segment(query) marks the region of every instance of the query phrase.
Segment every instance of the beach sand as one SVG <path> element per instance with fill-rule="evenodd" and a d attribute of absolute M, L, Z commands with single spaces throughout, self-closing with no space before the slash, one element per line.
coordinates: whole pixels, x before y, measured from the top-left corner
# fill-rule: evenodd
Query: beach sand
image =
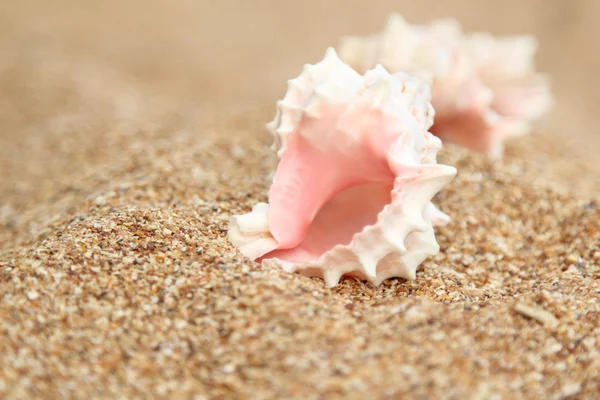
<path fill-rule="evenodd" d="M 600 103 L 600 56 L 592 51 L 599 2 L 504 1 L 429 1 L 417 6 L 408 1 L 369 1 L 328 2 L 235 1 L 205 2 L 177 1 L 161 6 L 154 2 L 107 1 L 93 7 L 71 1 L 26 1 L 0 4 L 0 398 L 415 398 L 493 399 L 498 398 L 598 398 L 600 387 L 600 180 L 598 117 L 592 105 Z M 505 160 L 496 163 L 453 146 L 444 147 L 439 162 L 458 167 L 459 175 L 433 200 L 453 221 L 436 231 L 441 253 L 423 263 L 414 282 L 390 278 L 378 288 L 350 278 L 329 290 L 320 279 L 289 274 L 248 261 L 226 240 L 229 215 L 247 211 L 258 201 L 265 201 L 275 160 L 264 124 L 271 119 L 288 80 L 299 74 L 303 63 L 315 63 L 342 34 L 378 31 L 390 11 L 400 11 L 416 23 L 438 16 L 457 16 L 468 30 L 489 29 L 498 34 L 534 32 L 540 39 L 540 69 L 551 74 L 559 102 L 542 132 L 508 142 Z"/>

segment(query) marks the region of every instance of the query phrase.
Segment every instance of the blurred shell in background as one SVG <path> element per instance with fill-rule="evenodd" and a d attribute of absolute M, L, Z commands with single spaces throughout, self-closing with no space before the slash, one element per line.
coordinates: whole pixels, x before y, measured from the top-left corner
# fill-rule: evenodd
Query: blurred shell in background
<path fill-rule="evenodd" d="M 534 57 L 537 47 L 536 38 L 528 36 L 495 37 L 488 33 L 464 34 L 458 22 L 452 19 L 436 20 L 428 25 L 409 25 L 400 15 L 392 14 L 381 34 L 364 37 L 349 36 L 342 39 L 339 52 L 342 60 L 362 71 L 380 64 L 392 72 L 426 72 L 433 76 L 433 96 L 432 103 L 436 113 L 436 117 L 432 132 L 445 141 L 453 142 L 495 158 L 502 157 L 504 139 L 511 136 L 528 134 L 553 104 L 548 79 L 543 75 L 535 72 Z"/>

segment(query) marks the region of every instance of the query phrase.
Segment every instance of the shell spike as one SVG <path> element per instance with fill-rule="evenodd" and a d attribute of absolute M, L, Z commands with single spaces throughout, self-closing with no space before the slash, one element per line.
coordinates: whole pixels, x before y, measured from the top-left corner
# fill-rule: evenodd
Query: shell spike
<path fill-rule="evenodd" d="M 372 282 L 377 279 L 377 268 L 378 260 L 376 259 L 365 257 L 359 257 L 360 261 L 361 268 L 361 272 L 365 275 L 368 280 Z"/>
<path fill-rule="evenodd" d="M 338 284 L 342 274 L 340 271 L 333 269 L 328 269 L 323 272 L 323 277 L 326 284 L 326 286 L 330 288 L 335 286 Z"/>
<path fill-rule="evenodd" d="M 416 269 L 409 268 L 407 269 L 406 270 L 406 275 L 403 276 L 405 280 L 406 279 L 412 281 L 416 280 Z"/>
<path fill-rule="evenodd" d="M 340 60 L 336 51 L 333 47 L 328 47 L 326 50 L 324 60 Z"/>
<path fill-rule="evenodd" d="M 397 24 L 405 24 L 406 22 L 404 18 L 400 14 L 396 13 L 393 13 L 389 15 L 387 19 L 387 23 L 388 25 Z"/>
<path fill-rule="evenodd" d="M 303 67 L 301 76 L 306 76 L 304 77 L 312 78 L 316 75 L 315 66 L 310 64 L 305 64 Z M 294 79 L 298 80 L 300 77 Z"/>
<path fill-rule="evenodd" d="M 272 121 L 266 124 L 265 123 L 265 128 L 270 132 L 274 134 L 275 132 L 276 125 L 276 121 Z"/>
<path fill-rule="evenodd" d="M 379 63 L 375 65 L 375 67 L 370 71 L 373 71 L 380 75 L 389 75 L 389 73 L 387 69 L 380 63 Z"/>
<path fill-rule="evenodd" d="M 394 248 L 394 251 L 400 254 L 404 254 L 408 252 L 407 251 L 404 241 L 404 238 L 399 237 L 395 236 L 397 235 L 389 234 L 384 230 L 385 239 L 389 244 L 390 246 Z"/>

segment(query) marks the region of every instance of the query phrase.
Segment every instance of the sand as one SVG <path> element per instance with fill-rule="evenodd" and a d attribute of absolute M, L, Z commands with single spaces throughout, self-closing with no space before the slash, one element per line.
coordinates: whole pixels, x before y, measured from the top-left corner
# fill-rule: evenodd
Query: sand
<path fill-rule="evenodd" d="M 302 62 L 316 62 L 327 45 L 342 33 L 374 31 L 388 11 L 403 9 L 394 2 L 375 2 L 372 10 L 364 13 L 357 3 L 324 2 L 322 8 L 279 2 L 175 2 L 168 9 L 154 4 L 109 1 L 93 9 L 64 0 L 51 6 L 30 1 L 3 5 L 0 16 L 0 398 L 416 398 L 549 398 L 598 398 L 600 389 L 600 173 L 597 161 L 600 139 L 592 127 L 598 118 L 587 104 L 598 98 L 600 82 L 587 73 L 600 63 L 583 50 L 563 74 L 563 57 L 595 27 L 589 16 L 599 3 L 572 2 L 572 8 L 542 7 L 539 1 L 523 2 L 518 13 L 503 14 L 482 2 L 433 2 L 406 10 L 416 19 L 453 13 L 471 28 L 487 24 L 498 33 L 531 30 L 541 36 L 541 66 L 554 75 L 559 103 L 544 132 L 509 142 L 505 160 L 495 163 L 450 145 L 443 149 L 439 161 L 458 167 L 459 175 L 434 201 L 453 218 L 449 225 L 436 230 L 442 252 L 424 263 L 413 282 L 392 278 L 376 288 L 352 278 L 329 290 L 322 280 L 289 274 L 246 261 L 226 240 L 227 218 L 265 200 L 275 160 L 265 128 L 287 79 L 299 74 Z"/>

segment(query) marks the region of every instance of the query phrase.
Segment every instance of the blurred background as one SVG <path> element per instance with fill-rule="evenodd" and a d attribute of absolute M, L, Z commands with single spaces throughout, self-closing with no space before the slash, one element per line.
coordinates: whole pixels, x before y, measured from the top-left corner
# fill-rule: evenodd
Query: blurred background
<path fill-rule="evenodd" d="M 123 137 L 110 133 L 142 130 L 163 131 L 187 129 L 200 136 L 199 121 L 211 113 L 256 107 L 270 110 L 261 117 L 260 126 L 270 118 L 276 100 L 284 94 L 287 80 L 298 75 L 303 64 L 320 60 L 326 47 L 337 45 L 340 37 L 347 34 L 362 35 L 381 31 L 389 12 L 399 12 L 411 23 L 425 23 L 434 18 L 455 17 L 466 31 L 489 31 L 499 35 L 531 33 L 539 38 L 538 69 L 551 75 L 558 105 L 546 123 L 546 131 L 528 144 L 529 150 L 517 152 L 518 157 L 535 159 L 540 170 L 552 170 L 566 182 L 577 181 L 596 182 L 581 189 L 588 195 L 600 187 L 596 155 L 600 149 L 600 135 L 597 130 L 600 99 L 600 52 L 598 47 L 600 0 L 371 0 L 367 1 L 349 0 L 201 0 L 107 0 L 92 2 L 69 0 L 4 0 L 0 2 L 0 182 L 0 199 L 14 211 L 52 191 L 40 191 L 40 187 L 76 188 L 76 182 L 102 163 L 115 162 L 128 154 L 113 154 Z"/>
<path fill-rule="evenodd" d="M 74 63 L 98 63 L 97 67 L 112 68 L 130 79 L 171 91 L 184 91 L 203 101 L 222 101 L 234 103 L 271 99 L 285 90 L 286 80 L 298 74 L 302 64 L 319 60 L 327 46 L 337 45 L 340 35 L 374 33 L 381 30 L 389 13 L 400 12 L 410 23 L 426 23 L 433 18 L 456 17 L 467 32 L 487 30 L 499 35 L 531 33 L 539 37 L 540 47 L 538 61 L 540 70 L 550 73 L 554 79 L 556 93 L 563 109 L 570 108 L 579 129 L 590 128 L 600 96 L 596 75 L 600 62 L 600 54 L 597 43 L 600 3 L 594 0 L 425 0 L 416 2 L 409 0 L 307 0 L 303 1 L 273 0 L 236 1 L 182 0 L 169 1 L 109 0 L 98 2 L 24 0 L 6 0 L 0 3 L 0 35 L 3 63 L 20 60 L 34 52 L 44 52 Z"/>

